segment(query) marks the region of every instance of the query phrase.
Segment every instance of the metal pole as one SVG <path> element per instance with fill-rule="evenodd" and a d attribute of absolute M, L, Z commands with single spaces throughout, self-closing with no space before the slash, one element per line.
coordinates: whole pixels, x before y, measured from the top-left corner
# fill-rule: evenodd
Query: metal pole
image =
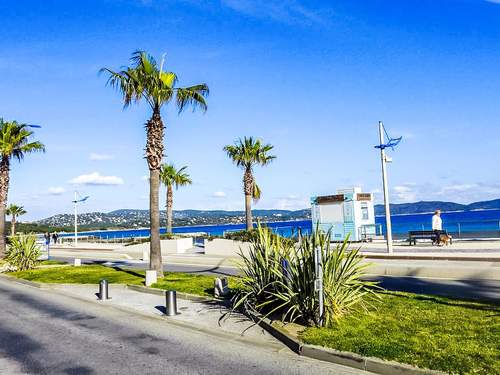
<path fill-rule="evenodd" d="M 77 245 L 77 193 L 75 190 L 74 195 L 74 242 L 75 248 Z"/>
<path fill-rule="evenodd" d="M 315 285 L 315 289 L 318 293 L 319 315 L 319 325 L 321 326 L 323 325 L 324 311 L 323 280 L 322 257 L 322 253 L 321 248 L 319 245 L 315 250 L 315 266 L 316 276 Z"/>
<path fill-rule="evenodd" d="M 385 148 L 381 147 L 381 153 L 382 175 L 383 182 L 384 200 L 385 211 L 386 227 L 386 232 L 387 250 L 389 254 L 393 254 L 392 233 L 392 229 L 390 213 L 389 194 L 388 189 L 387 178 L 386 161 Z M 379 121 L 379 131 L 380 145 L 384 145 L 384 136 L 383 125 L 382 121 Z"/>

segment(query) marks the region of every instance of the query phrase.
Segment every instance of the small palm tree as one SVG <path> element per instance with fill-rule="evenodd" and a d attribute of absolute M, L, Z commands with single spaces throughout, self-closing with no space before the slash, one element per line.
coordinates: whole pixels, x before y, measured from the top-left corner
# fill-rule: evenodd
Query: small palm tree
<path fill-rule="evenodd" d="M 161 168 L 160 174 L 160 178 L 162 182 L 167 188 L 166 199 L 166 208 L 167 218 L 166 233 L 172 233 L 172 218 L 173 196 L 173 186 L 175 186 L 177 190 L 180 186 L 185 186 L 193 183 L 188 173 L 186 172 L 187 166 L 185 166 L 177 170 L 173 164 L 163 164 Z"/>
<path fill-rule="evenodd" d="M 261 196 L 261 191 L 255 180 L 253 173 L 253 166 L 258 165 L 265 166 L 277 157 L 268 154 L 274 146 L 267 144 L 262 144 L 261 141 L 252 137 L 244 137 L 244 140 L 240 139 L 232 145 L 225 146 L 224 150 L 233 163 L 244 170 L 243 183 L 243 189 L 245 197 L 246 224 L 247 230 L 253 229 L 252 221 L 251 200 L 258 201 Z"/>
<path fill-rule="evenodd" d="M 28 125 L 19 123 L 15 121 L 8 122 L 0 118 L 0 209 L 0 258 L 5 257 L 5 224 L 6 206 L 8 194 L 10 175 L 10 167 L 11 159 L 14 158 L 19 161 L 23 160 L 24 156 L 29 153 L 41 151 L 45 151 L 44 145 L 38 141 L 30 141 L 34 132 L 28 130 Z"/>
<path fill-rule="evenodd" d="M 188 105 L 194 108 L 201 107 L 204 111 L 208 108 L 205 99 L 208 95 L 209 91 L 207 84 L 200 84 L 183 88 L 176 87 L 177 75 L 164 69 L 164 57 L 159 66 L 152 56 L 143 51 L 137 51 L 132 54 L 131 63 L 133 65 L 117 72 L 105 67 L 99 71 L 108 75 L 108 85 L 116 89 L 122 94 L 124 107 L 129 107 L 133 102 L 137 103 L 144 99 L 150 106 L 153 112 L 151 118 L 146 122 L 147 138 L 145 154 L 150 173 L 150 269 L 156 270 L 159 277 L 163 277 L 163 272 L 160 243 L 159 190 L 160 179 L 159 177 L 162 160 L 164 153 L 164 126 L 161 116 L 161 109 L 172 100 L 174 99 L 180 114 Z"/>
<path fill-rule="evenodd" d="M 11 216 L 11 236 L 15 236 L 16 230 L 15 231 L 16 223 L 16 218 L 27 213 L 23 206 L 18 206 L 14 204 L 10 204 L 7 208 L 6 210 L 6 214 Z"/>

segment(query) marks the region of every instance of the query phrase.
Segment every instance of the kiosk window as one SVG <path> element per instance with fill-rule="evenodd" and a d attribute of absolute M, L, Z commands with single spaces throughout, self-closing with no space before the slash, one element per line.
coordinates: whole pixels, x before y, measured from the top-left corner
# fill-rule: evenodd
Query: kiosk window
<path fill-rule="evenodd" d="M 368 205 L 366 203 L 362 203 L 361 205 L 362 219 L 364 220 L 368 220 L 369 218 Z"/>

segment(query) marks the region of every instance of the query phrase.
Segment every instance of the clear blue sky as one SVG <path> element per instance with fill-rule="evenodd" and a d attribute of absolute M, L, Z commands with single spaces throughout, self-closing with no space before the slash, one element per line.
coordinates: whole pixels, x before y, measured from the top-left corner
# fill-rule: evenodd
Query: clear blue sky
<path fill-rule="evenodd" d="M 307 208 L 309 196 L 330 193 L 339 188 L 360 184 L 365 190 L 381 192 L 379 157 L 373 146 L 377 140 L 377 121 L 382 119 L 392 134 L 405 136 L 389 169 L 392 201 L 397 202 L 437 199 L 464 202 L 500 197 L 500 181 L 497 164 L 500 146 L 500 1 L 472 0 L 339 1 L 261 0 L 178 1 L 156 0 L 1 1 L 0 62 L 0 117 L 44 125 L 35 134 L 47 147 L 47 154 L 28 156 L 21 165 L 13 162 L 9 200 L 25 206 L 29 213 L 24 219 L 35 219 L 70 210 L 74 187 L 91 197 L 82 209 L 106 211 L 121 208 L 147 208 L 147 167 L 142 155 L 145 141 L 144 125 L 150 113 L 145 103 L 123 111 L 119 95 L 105 85 L 105 78 L 96 74 L 102 66 L 117 68 L 128 63 L 131 52 L 141 48 L 157 56 L 166 53 L 168 69 L 177 72 L 182 86 L 206 81 L 211 90 L 206 114 L 186 112 L 178 116 L 173 108 L 164 111 L 167 157 L 178 165 L 188 165 L 194 184 L 175 193 L 175 209 L 243 209 L 241 173 L 226 157 L 221 148 L 241 136 L 253 135 L 275 145 L 276 162 L 255 172 L 264 194 L 256 208 Z"/>

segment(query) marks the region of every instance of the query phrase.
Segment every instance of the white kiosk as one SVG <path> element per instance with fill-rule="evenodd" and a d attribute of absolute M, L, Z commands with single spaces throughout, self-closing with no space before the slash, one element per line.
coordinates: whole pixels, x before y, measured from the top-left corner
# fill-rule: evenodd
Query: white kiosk
<path fill-rule="evenodd" d="M 363 193 L 360 187 L 354 187 L 354 188 L 338 190 L 336 195 L 321 196 L 311 197 L 311 212 L 313 231 L 317 224 L 324 232 L 331 230 L 331 241 L 342 241 L 349 236 L 350 241 L 361 241 L 373 239 L 376 235 L 373 195 L 370 193 Z"/>

